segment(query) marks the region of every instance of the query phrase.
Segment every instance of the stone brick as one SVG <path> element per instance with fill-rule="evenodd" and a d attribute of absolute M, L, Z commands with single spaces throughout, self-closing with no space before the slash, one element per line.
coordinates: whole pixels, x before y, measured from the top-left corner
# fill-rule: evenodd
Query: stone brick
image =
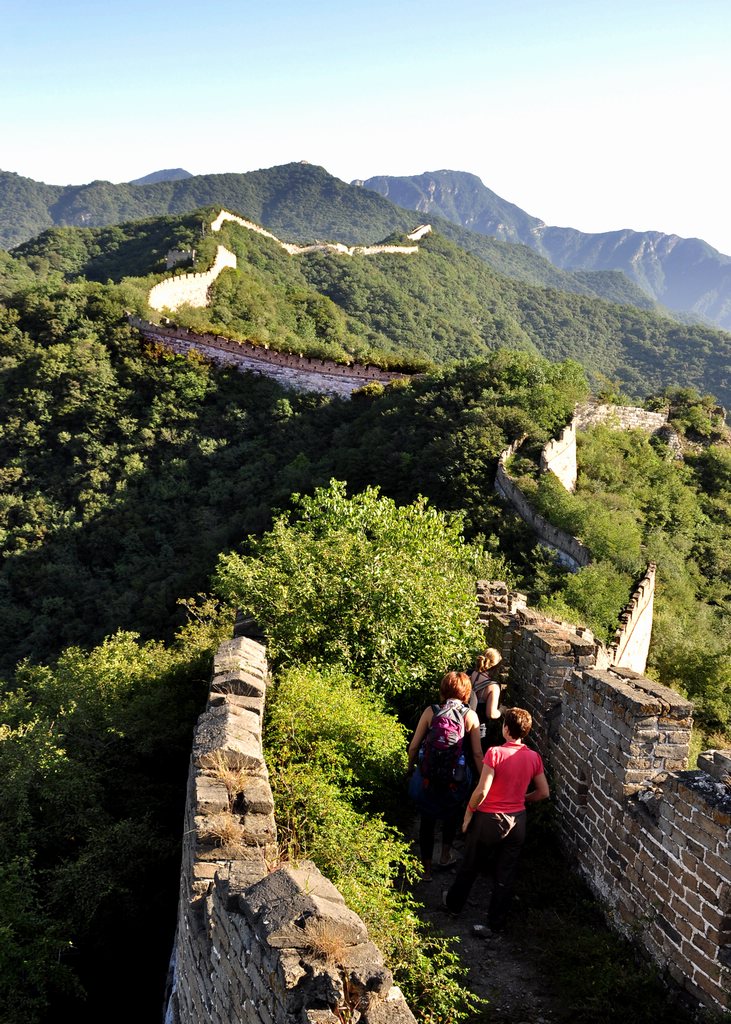
<path fill-rule="evenodd" d="M 693 983 L 705 993 L 713 998 L 719 1005 L 725 1009 L 731 1009 L 731 995 L 728 985 L 724 985 L 720 980 L 716 980 L 711 978 L 700 969 L 693 974 Z"/>
<path fill-rule="evenodd" d="M 713 892 L 717 896 L 723 880 L 715 870 L 706 863 L 700 862 L 697 869 L 697 873 L 699 877 Z M 706 855 L 706 862 L 709 856 Z"/>
<path fill-rule="evenodd" d="M 213 692 L 253 697 L 263 701 L 266 691 L 266 680 L 254 672 L 237 669 L 233 671 L 223 672 L 213 677 L 212 688 Z"/>
<path fill-rule="evenodd" d="M 711 852 L 707 852 L 705 856 L 705 862 L 708 868 L 712 871 L 724 882 L 731 883 L 731 861 L 729 858 L 729 849 L 727 845 L 724 847 L 725 856 L 720 856 Z"/>
<path fill-rule="evenodd" d="M 194 783 L 195 787 L 195 804 L 199 814 L 210 814 L 229 810 L 229 798 L 227 788 L 222 781 L 197 772 Z"/>
<path fill-rule="evenodd" d="M 369 1004 L 361 1018 L 362 1024 L 415 1024 L 415 1019 L 408 1006 L 399 987 L 393 986 L 384 1000 L 374 1000 Z"/>

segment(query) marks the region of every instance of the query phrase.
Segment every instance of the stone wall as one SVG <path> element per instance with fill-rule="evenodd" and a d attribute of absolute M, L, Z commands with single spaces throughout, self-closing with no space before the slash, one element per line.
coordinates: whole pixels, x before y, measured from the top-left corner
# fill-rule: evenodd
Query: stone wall
<path fill-rule="evenodd" d="M 618 615 L 619 625 L 611 644 L 598 652 L 598 663 L 605 667 L 615 665 L 645 672 L 651 639 L 654 605 L 656 566 L 651 563 L 633 591 L 628 602 Z M 499 458 L 494 488 L 514 509 L 545 545 L 556 551 L 561 562 L 574 570 L 590 564 L 592 559 L 590 550 L 578 539 L 554 526 L 534 509 L 525 495 L 507 471 L 507 463 L 524 442 L 522 437 L 508 447 Z M 574 459 L 574 482 L 575 478 L 575 431 L 570 424 L 555 444 L 551 442 L 544 447 L 541 457 L 541 469 L 555 471 L 565 488 L 571 473 L 571 459 Z"/>
<path fill-rule="evenodd" d="M 622 406 L 594 401 L 578 405 L 571 420 L 558 437 L 550 440 L 541 451 L 540 466 L 542 472 L 553 472 L 568 491 L 575 490 L 577 475 L 576 431 L 586 429 L 591 426 L 602 424 L 614 429 L 625 430 L 637 429 L 652 434 L 661 433 L 677 457 L 680 450 L 680 442 L 677 434 L 668 427 L 667 413 L 650 412 L 638 407 Z"/>
<path fill-rule="evenodd" d="M 243 372 L 253 372 L 277 380 L 282 386 L 297 390 L 317 392 L 348 397 L 356 390 L 373 381 L 386 384 L 409 375 L 386 371 L 377 367 L 355 363 L 349 365 L 277 351 L 211 334 L 199 335 L 184 328 L 153 324 L 136 317 L 130 317 L 130 323 L 148 339 L 182 355 L 195 350 L 219 365 L 234 365 Z"/>
<path fill-rule="evenodd" d="M 617 928 L 644 948 L 656 963 L 703 1005 L 716 1010 L 731 1010 L 731 751 L 711 751 L 700 757 L 698 771 L 686 770 L 692 723 L 692 705 L 676 693 L 628 669 L 596 667 L 601 651 L 588 633 L 560 625 L 523 606 L 511 611 L 504 590 L 498 589 L 493 603 L 490 588 L 482 586 L 482 614 L 488 644 L 502 648 L 505 675 L 515 702 L 528 708 L 534 716 L 534 738 L 546 762 L 551 781 L 558 826 L 565 846 Z"/>
<path fill-rule="evenodd" d="M 650 563 L 644 575 L 635 588 L 628 603 L 619 615 L 620 624 L 609 647 L 610 662 L 613 666 L 630 668 L 643 673 L 647 663 L 652 632 L 656 570 L 656 563 Z"/>
<path fill-rule="evenodd" d="M 542 449 L 540 459 L 540 468 L 542 472 L 553 472 L 558 478 L 567 491 L 575 490 L 577 475 L 576 430 L 574 419 L 564 429 L 558 437 L 547 442 Z"/>
<path fill-rule="evenodd" d="M 554 526 L 533 508 L 524 494 L 509 475 L 506 466 L 507 462 L 515 453 L 523 442 L 521 438 L 508 447 L 499 457 L 494 486 L 498 494 L 505 499 L 536 534 L 542 542 L 557 552 L 560 561 L 574 570 L 590 564 L 591 556 L 587 547 L 580 541 L 568 533 Z"/>
<path fill-rule="evenodd" d="M 279 863 L 272 795 L 261 745 L 262 723 L 268 676 L 264 646 L 242 636 L 221 645 L 215 657 L 208 707 L 197 723 L 194 737 L 184 829 L 179 912 L 166 1012 L 166 1024 L 315 1024 L 329 1024 L 358 1019 L 364 1024 L 414 1024 L 414 1020 L 378 949 L 370 942 L 363 922 L 346 907 L 339 893 L 311 862 Z"/>
<path fill-rule="evenodd" d="M 576 429 L 586 429 L 590 426 L 603 424 L 624 430 L 638 429 L 651 433 L 655 433 L 667 426 L 668 419 L 667 413 L 651 412 L 637 407 L 623 406 L 593 401 L 582 404 L 577 407 L 572 421 Z"/>
<path fill-rule="evenodd" d="M 301 255 L 317 252 L 325 252 L 348 256 L 368 256 L 386 253 L 391 254 L 413 255 L 419 251 L 418 246 L 403 246 L 388 244 L 380 244 L 368 246 L 347 246 L 342 243 L 318 242 L 306 245 L 283 242 L 273 234 L 259 225 L 222 209 L 211 225 L 211 231 L 218 232 L 226 221 L 235 223 L 272 240 L 291 255 Z M 416 241 L 431 231 L 431 225 L 420 225 L 408 237 Z"/>
<path fill-rule="evenodd" d="M 148 304 L 151 309 L 158 311 L 165 309 L 173 311 L 185 304 L 195 307 L 205 307 L 208 303 L 208 292 L 212 284 L 222 271 L 227 268 L 235 269 L 237 264 L 236 256 L 223 246 L 219 245 L 213 265 L 208 271 L 197 273 L 174 276 L 159 283 L 152 288 L 148 296 Z"/>

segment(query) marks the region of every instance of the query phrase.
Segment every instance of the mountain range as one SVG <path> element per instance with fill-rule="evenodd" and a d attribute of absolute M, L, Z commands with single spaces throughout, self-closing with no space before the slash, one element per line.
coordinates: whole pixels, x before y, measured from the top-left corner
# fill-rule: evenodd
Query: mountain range
<path fill-rule="evenodd" d="M 639 397 L 681 382 L 711 393 L 727 407 L 731 402 L 731 335 L 701 324 L 683 324 L 655 312 L 519 280 L 499 272 L 437 230 L 420 240 L 414 255 L 385 254 L 350 258 L 322 252 L 290 257 L 277 241 L 229 221 L 216 233 L 209 229 L 219 210 L 212 206 L 184 216 L 149 218 L 101 228 L 52 228 L 0 257 L 0 298 L 22 289 L 22 277 L 48 278 L 61 273 L 66 279 L 121 283 L 126 306 L 148 317 L 147 298 L 151 286 L 164 275 L 167 250 L 196 248 L 198 269 L 212 265 L 219 242 L 237 255 L 237 270 L 223 274 L 212 287 L 208 309 L 177 309 L 174 319 L 193 330 L 208 330 L 284 350 L 348 362 L 354 359 L 411 371 L 433 364 L 482 358 L 501 346 L 541 354 L 556 362 L 570 357 L 585 366 L 593 385 L 618 387 L 628 395 Z M 276 206 L 279 219 L 300 218 L 309 204 L 315 222 L 342 217 L 339 200 L 363 197 L 385 202 L 369 192 L 344 186 L 328 198 L 319 187 L 303 192 L 289 209 L 284 198 Z M 404 245 L 405 233 L 391 232 L 386 241 Z M 530 252 L 525 247 L 493 242 L 515 252 Z M 322 174 L 308 183 L 328 184 Z M 473 239 L 482 237 L 456 228 Z M 299 168 L 292 167 L 295 186 Z"/>
<path fill-rule="evenodd" d="M 313 238 L 355 244 L 377 243 L 392 232 L 405 232 L 414 227 L 414 213 L 367 189 L 347 184 L 316 165 L 300 162 L 242 174 L 190 175 L 182 169 L 157 172 L 131 183 L 114 184 L 100 180 L 78 186 L 50 186 L 13 173 L 0 171 L 0 248 L 11 249 L 53 226 L 99 227 L 164 215 L 178 215 L 214 205 L 231 210 L 271 230 L 280 238 L 296 242 L 311 242 Z M 527 245 L 508 242 L 466 228 L 433 212 L 429 218 L 435 229 L 506 276 L 533 284 L 657 310 L 660 305 L 620 271 L 562 270 Z"/>
<path fill-rule="evenodd" d="M 570 271 L 621 271 L 648 296 L 674 312 L 690 313 L 707 322 L 731 329 L 731 259 L 700 239 L 689 239 L 656 231 L 639 232 L 627 229 L 601 233 L 588 233 L 569 228 L 550 226 L 494 193 L 474 174 L 449 170 L 440 170 L 409 177 L 378 176 L 352 182 L 388 198 L 397 205 L 417 211 L 423 216 L 438 215 L 477 233 L 528 246 L 559 268 Z"/>

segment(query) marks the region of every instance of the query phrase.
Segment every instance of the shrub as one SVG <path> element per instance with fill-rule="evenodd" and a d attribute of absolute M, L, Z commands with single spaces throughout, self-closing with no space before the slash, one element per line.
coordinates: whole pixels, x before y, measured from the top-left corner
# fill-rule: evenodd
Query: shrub
<path fill-rule="evenodd" d="M 270 532 L 252 543 L 252 555 L 231 554 L 218 560 L 217 587 L 222 594 L 257 619 L 268 637 L 271 653 L 283 665 L 315 660 L 322 664 L 341 663 L 385 696 L 406 693 L 416 700 L 448 669 L 465 663 L 481 642 L 474 588 L 475 577 L 487 570 L 488 557 L 463 541 L 461 515 L 438 512 L 422 498 L 402 508 L 372 487 L 348 499 L 344 483 L 332 480 L 328 488 L 318 488 L 312 497 L 294 496 L 295 518 L 278 516 Z"/>

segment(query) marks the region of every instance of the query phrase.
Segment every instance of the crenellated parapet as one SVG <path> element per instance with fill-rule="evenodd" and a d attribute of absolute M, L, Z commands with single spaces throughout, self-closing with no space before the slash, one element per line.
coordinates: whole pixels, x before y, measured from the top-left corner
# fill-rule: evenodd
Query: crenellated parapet
<path fill-rule="evenodd" d="M 647 664 L 652 631 L 656 570 L 656 564 L 650 562 L 645 572 L 634 588 L 627 603 L 618 615 L 619 625 L 611 642 L 598 656 L 604 666 L 614 665 L 644 672 Z M 592 558 L 591 552 L 579 539 L 555 526 L 533 508 L 528 498 L 508 472 L 508 461 L 521 447 L 525 438 L 520 438 L 503 451 L 498 461 L 494 486 L 497 493 L 506 500 L 544 545 L 556 552 L 559 561 L 574 571 L 591 564 Z M 544 446 L 541 455 L 541 470 L 555 472 L 565 487 L 569 488 L 570 479 L 576 480 L 575 446 L 575 430 L 572 422 L 557 439 Z"/>
<path fill-rule="evenodd" d="M 175 276 L 159 282 L 149 291 L 148 304 L 152 310 L 161 311 L 165 309 L 174 311 L 184 304 L 198 308 L 204 307 L 208 304 L 210 287 L 224 269 L 236 269 L 237 257 L 223 246 L 219 245 L 211 268 L 208 271 Z"/>
<path fill-rule="evenodd" d="M 552 472 L 559 480 L 567 491 L 572 491 L 576 488 L 577 474 L 576 427 L 574 418 L 561 432 L 558 436 L 545 444 L 540 454 L 540 472 Z"/>
<path fill-rule="evenodd" d="M 601 667 L 602 650 L 589 632 L 553 621 L 513 600 L 505 585 L 479 583 L 478 588 L 487 643 L 503 651 L 502 671 L 515 703 L 530 709 L 534 719 L 533 736 L 547 764 L 552 786 L 557 825 L 564 844 L 617 929 L 643 947 L 660 967 L 704 1006 L 717 1010 L 731 1010 L 731 751 L 713 750 L 699 756 L 697 770 L 687 769 L 692 727 L 692 704 L 676 692 L 621 666 Z"/>
<path fill-rule="evenodd" d="M 131 315 L 129 322 L 147 339 L 183 356 L 195 351 L 217 365 L 231 365 L 243 372 L 249 372 L 274 379 L 284 387 L 296 390 L 329 394 L 347 398 L 355 391 L 372 382 L 387 384 L 395 380 L 404 379 L 409 375 L 383 370 L 379 367 L 357 363 L 347 364 L 274 350 L 266 347 L 211 334 L 198 334 L 186 328 L 152 323 Z"/>
<path fill-rule="evenodd" d="M 555 551 L 560 562 L 574 571 L 589 564 L 591 560 L 591 554 L 588 548 L 576 537 L 550 523 L 547 519 L 534 509 L 527 497 L 510 475 L 507 466 L 509 461 L 525 441 L 525 437 L 518 439 L 505 449 L 499 456 L 494 483 L 494 489 L 504 500 L 508 502 L 521 518 L 536 534 L 542 543 Z"/>
<path fill-rule="evenodd" d="M 649 563 L 645 573 L 634 589 L 627 604 L 619 614 L 619 625 L 608 648 L 611 665 L 644 671 L 647 663 L 652 633 L 656 573 L 656 563 Z"/>
<path fill-rule="evenodd" d="M 360 918 L 347 908 L 339 892 L 311 861 L 293 863 L 280 860 L 272 794 L 262 747 L 262 724 L 269 676 L 265 647 L 249 638 L 238 637 L 221 645 L 215 657 L 208 706 L 197 723 L 193 743 L 185 818 L 178 920 L 165 1019 L 167 1024 L 322 1024 L 358 1019 L 364 1024 L 414 1024 L 414 1018 Z"/>
<path fill-rule="evenodd" d="M 253 222 L 222 209 L 211 225 L 211 231 L 217 232 L 229 221 L 272 240 L 290 255 L 303 255 L 319 252 L 330 253 L 347 256 L 369 256 L 383 254 L 413 255 L 419 251 L 418 245 L 408 246 L 389 244 L 379 244 L 364 246 L 350 246 L 336 242 L 316 242 L 305 245 L 284 242 L 267 230 Z M 416 242 L 432 231 L 430 225 L 421 225 L 406 237 Z"/>

